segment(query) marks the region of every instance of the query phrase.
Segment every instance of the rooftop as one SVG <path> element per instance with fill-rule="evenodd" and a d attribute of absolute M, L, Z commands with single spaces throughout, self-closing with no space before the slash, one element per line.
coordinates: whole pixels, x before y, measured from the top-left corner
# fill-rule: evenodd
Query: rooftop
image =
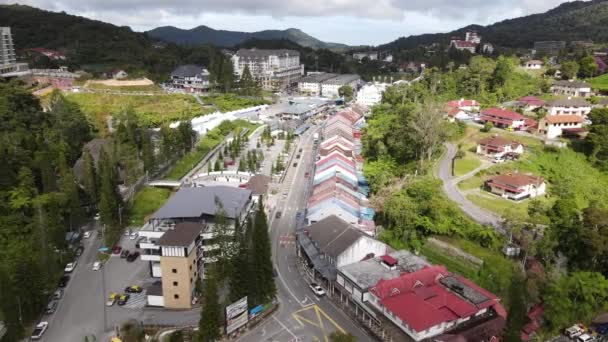
<path fill-rule="evenodd" d="M 568 98 L 564 99 L 557 99 L 552 101 L 548 103 L 549 106 L 556 107 L 591 107 L 591 104 L 584 99 L 580 98 Z"/>
<path fill-rule="evenodd" d="M 387 255 L 397 260 L 396 268 L 390 269 L 383 264 L 383 256 L 375 256 L 369 259 L 341 267 L 339 270 L 356 283 L 361 289 L 367 289 L 375 285 L 381 280 L 387 280 L 399 277 L 401 274 L 415 272 L 430 264 L 424 258 L 417 256 L 406 250 L 400 250 Z"/>
<path fill-rule="evenodd" d="M 197 76 L 201 77 L 205 76 L 209 76 L 207 69 L 200 65 L 189 64 L 185 65 L 182 65 L 173 70 L 170 77 L 178 77 L 182 78 L 187 77 L 193 77 Z"/>
<path fill-rule="evenodd" d="M 481 111 L 481 114 L 484 115 L 491 116 L 499 118 L 514 120 L 522 120 L 526 117 L 516 112 L 504 109 L 496 108 L 489 108 Z"/>
<path fill-rule="evenodd" d="M 337 74 L 329 73 L 321 73 L 317 74 L 307 75 L 299 80 L 299 83 L 319 83 L 337 76 Z"/>
<path fill-rule="evenodd" d="M 274 50 L 268 49 L 239 49 L 236 54 L 236 56 L 246 58 L 265 58 L 271 56 L 300 56 L 299 52 L 295 50 L 281 49 Z"/>
<path fill-rule="evenodd" d="M 355 74 L 342 74 L 335 77 L 322 82 L 323 84 L 334 85 L 343 85 L 360 79 L 360 76 Z"/>
<path fill-rule="evenodd" d="M 331 215 L 309 226 L 304 228 L 310 238 L 315 244 L 321 252 L 328 255 L 333 258 L 336 258 L 362 236 L 364 236 L 364 234 L 347 222 L 333 215 Z"/>
<path fill-rule="evenodd" d="M 271 179 L 269 176 L 258 174 L 260 175 L 255 175 L 249 179 L 248 183 L 247 184 L 247 188 L 251 190 L 253 195 L 262 195 L 266 193 Z"/>
<path fill-rule="evenodd" d="M 551 124 L 568 123 L 581 123 L 584 121 L 583 117 L 582 117 L 578 115 L 547 115 L 545 118 L 546 121 Z"/>
<path fill-rule="evenodd" d="M 500 147 L 508 145 L 516 144 L 520 144 L 515 141 L 504 138 L 498 135 L 495 135 L 491 136 L 480 139 L 478 143 L 481 145 L 488 146 L 493 146 Z"/>
<path fill-rule="evenodd" d="M 492 183 L 517 188 L 531 184 L 539 184 L 545 181 L 542 177 L 530 175 L 516 173 L 514 174 L 503 174 L 492 177 L 488 181 Z"/>
<path fill-rule="evenodd" d="M 180 188 L 157 212 L 152 215 L 151 219 L 191 218 L 199 218 L 205 215 L 215 215 L 219 208 L 216 202 L 216 199 L 222 206 L 228 218 L 234 218 L 240 215 L 245 208 L 252 194 L 251 190 L 244 189 L 227 186 L 209 186 L 205 187 L 198 187 Z"/>
<path fill-rule="evenodd" d="M 183 222 L 180 223 L 176 224 L 174 228 L 167 231 L 163 234 L 158 243 L 159 246 L 186 247 L 196 240 L 196 239 L 201 233 L 205 225 L 201 223 Z"/>
<path fill-rule="evenodd" d="M 553 83 L 554 86 L 572 87 L 577 88 L 590 88 L 590 84 L 585 82 L 580 81 L 566 80 L 558 80 Z"/>

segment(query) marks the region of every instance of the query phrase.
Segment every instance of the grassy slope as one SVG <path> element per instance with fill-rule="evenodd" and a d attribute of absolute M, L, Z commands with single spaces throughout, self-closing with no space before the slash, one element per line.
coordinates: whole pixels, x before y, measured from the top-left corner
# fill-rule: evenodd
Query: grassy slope
<path fill-rule="evenodd" d="M 145 187 L 137 193 L 134 199 L 133 205 L 130 211 L 130 219 L 129 224 L 139 226 L 144 223 L 145 217 L 157 211 L 166 201 L 171 196 L 171 191 L 167 189 L 149 187 Z"/>
<path fill-rule="evenodd" d="M 239 97 L 235 95 L 231 94 L 223 94 L 221 95 L 208 96 L 202 98 L 205 103 L 210 105 L 214 105 L 222 112 L 227 112 L 237 110 L 243 108 L 266 104 L 269 104 L 269 102 L 261 99 Z"/>
<path fill-rule="evenodd" d="M 480 161 L 472 152 L 465 152 L 465 157 L 461 159 L 457 159 L 455 162 L 454 170 L 456 176 L 460 176 L 472 171 L 481 165 Z"/>
<path fill-rule="evenodd" d="M 603 74 L 605 75 L 598 76 L 589 80 L 591 84 L 593 89 L 601 90 L 604 91 L 608 91 L 608 74 Z"/>

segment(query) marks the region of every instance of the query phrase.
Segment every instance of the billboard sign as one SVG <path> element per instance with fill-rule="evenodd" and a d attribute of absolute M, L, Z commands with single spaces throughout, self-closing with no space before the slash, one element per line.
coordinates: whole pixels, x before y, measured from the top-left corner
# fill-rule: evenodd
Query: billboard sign
<path fill-rule="evenodd" d="M 226 333 L 229 334 L 233 332 L 248 323 L 248 305 L 247 298 L 246 296 L 234 303 L 226 307 Z"/>

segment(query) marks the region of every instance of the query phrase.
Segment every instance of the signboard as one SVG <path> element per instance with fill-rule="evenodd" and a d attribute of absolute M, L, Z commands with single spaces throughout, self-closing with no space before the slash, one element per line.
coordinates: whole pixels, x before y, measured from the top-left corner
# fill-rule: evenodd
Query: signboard
<path fill-rule="evenodd" d="M 226 333 L 229 334 L 248 323 L 248 314 L 247 310 L 248 306 L 247 298 L 246 296 L 234 303 L 226 307 Z"/>

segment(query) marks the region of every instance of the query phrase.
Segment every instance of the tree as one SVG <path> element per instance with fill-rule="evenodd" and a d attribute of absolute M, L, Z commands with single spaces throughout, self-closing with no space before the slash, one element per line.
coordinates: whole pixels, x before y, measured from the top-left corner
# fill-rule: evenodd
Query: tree
<path fill-rule="evenodd" d="M 193 148 L 194 144 L 194 132 L 192 128 L 192 125 L 190 121 L 181 121 L 177 129 L 178 140 L 180 147 L 180 154 L 185 154 Z"/>
<path fill-rule="evenodd" d="M 483 132 L 490 132 L 494 127 L 493 123 L 488 121 L 489 122 L 486 122 L 481 130 Z"/>
<path fill-rule="evenodd" d="M 254 303 L 259 304 L 263 304 L 269 302 L 276 294 L 276 288 L 273 275 L 273 269 L 270 239 L 268 232 L 268 225 L 263 203 L 260 198 L 255 215 L 253 226 L 253 260 L 256 265 L 256 288 L 260 291 L 253 299 Z"/>
<path fill-rule="evenodd" d="M 243 70 L 239 83 L 239 86 L 242 94 L 247 96 L 251 96 L 255 95 L 257 82 L 254 79 L 252 75 L 248 66 L 246 65 Z"/>
<path fill-rule="evenodd" d="M 352 334 L 341 331 L 333 331 L 329 336 L 329 341 L 332 342 L 356 342 L 356 338 Z"/>
<path fill-rule="evenodd" d="M 345 102 L 350 102 L 353 98 L 353 88 L 349 85 L 342 85 L 338 90 L 338 95 L 341 97 L 343 97 Z"/>
<path fill-rule="evenodd" d="M 220 160 L 218 159 L 216 159 L 214 165 L 214 171 L 222 171 L 222 165 L 220 164 Z"/>
<path fill-rule="evenodd" d="M 183 342 L 185 341 L 184 336 L 184 334 L 182 330 L 178 330 L 174 332 L 169 336 L 168 342 Z"/>
<path fill-rule="evenodd" d="M 424 161 L 430 162 L 434 154 L 447 138 L 445 126 L 445 120 L 443 120 L 443 112 L 438 104 L 425 104 L 415 111 L 414 118 L 409 124 L 411 131 L 411 137 L 417 142 L 416 147 L 420 166 L 423 167 Z"/>
<path fill-rule="evenodd" d="M 592 162 L 604 170 L 608 170 L 608 109 L 602 108 L 604 109 L 593 109 L 590 114 L 589 117 L 592 123 L 590 126 L 589 134 L 587 135 L 586 140 L 590 148 L 589 156 Z"/>
<path fill-rule="evenodd" d="M 562 79 L 573 79 L 578 74 L 579 70 L 579 64 L 575 61 L 566 61 L 561 64 Z"/>
<path fill-rule="evenodd" d="M 174 137 L 173 130 L 166 124 L 162 125 L 160 130 L 161 140 L 161 152 L 162 160 L 166 162 L 172 159 L 173 155 Z"/>
<path fill-rule="evenodd" d="M 497 61 L 495 69 L 492 76 L 492 86 L 494 90 L 504 86 L 507 80 L 513 71 L 513 67 L 509 59 L 503 56 L 500 56 Z"/>
<path fill-rule="evenodd" d="M 101 220 L 102 223 L 110 227 L 112 230 L 117 231 L 118 225 L 118 211 L 121 204 L 120 196 L 117 191 L 117 186 L 118 182 L 117 177 L 117 169 L 116 165 L 112 160 L 103 147 L 100 153 L 99 167 L 100 173 L 100 195 L 99 208 Z"/>
<path fill-rule="evenodd" d="M 221 335 L 220 331 L 221 309 L 219 299 L 216 276 L 213 269 L 213 268 L 207 270 L 206 279 L 206 284 L 204 285 L 203 296 L 203 304 L 201 308 L 201 317 L 199 323 L 198 341 L 203 342 L 212 342 L 218 340 Z"/>
<path fill-rule="evenodd" d="M 143 327 L 140 322 L 134 319 L 130 319 L 124 323 L 120 327 L 120 336 L 123 342 L 143 342 L 145 339 L 145 333 Z"/>
<path fill-rule="evenodd" d="M 579 76 L 583 78 L 589 78 L 594 76 L 598 74 L 598 64 L 597 64 L 595 59 L 592 55 L 588 54 L 584 55 L 579 61 L 579 65 L 580 67 L 578 73 Z"/>
<path fill-rule="evenodd" d="M 508 292 L 508 308 L 509 314 L 506 325 L 504 339 L 508 342 L 517 342 L 521 341 L 521 330 L 526 322 L 526 306 L 524 289 L 521 287 L 524 282 L 524 278 L 519 268 L 514 270 Z"/>
<path fill-rule="evenodd" d="M 97 192 L 98 184 L 97 173 L 92 156 L 88 148 L 84 152 L 84 159 L 83 157 L 84 165 L 83 179 L 82 181 L 84 190 L 87 195 L 93 204 L 96 204 L 98 199 L 98 190 Z"/>
<path fill-rule="evenodd" d="M 144 170 L 150 173 L 154 173 L 156 170 L 156 163 L 154 153 L 154 148 L 153 143 L 151 139 L 150 133 L 146 130 L 142 131 L 141 146 L 141 152 Z"/>

